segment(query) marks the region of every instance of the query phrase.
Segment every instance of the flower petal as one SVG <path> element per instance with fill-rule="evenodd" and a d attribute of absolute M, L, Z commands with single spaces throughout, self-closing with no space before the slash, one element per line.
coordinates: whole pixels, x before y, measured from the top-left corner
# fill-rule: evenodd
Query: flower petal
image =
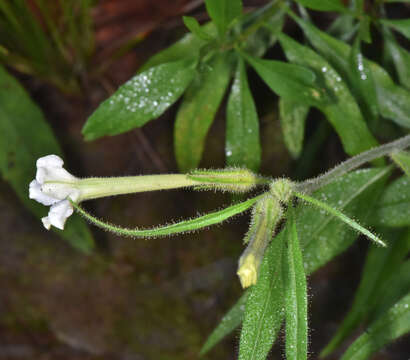
<path fill-rule="evenodd" d="M 48 216 L 50 224 L 62 230 L 64 229 L 64 226 L 67 218 L 73 213 L 73 209 L 69 201 L 67 200 L 63 200 L 51 206 L 50 209 Z"/>
<path fill-rule="evenodd" d="M 48 206 L 54 204 L 60 200 L 46 194 L 42 192 L 41 185 L 38 181 L 34 180 L 30 183 L 29 188 L 29 198 L 33 199 L 44 205 Z"/>
<path fill-rule="evenodd" d="M 45 195 L 61 200 L 67 199 L 68 197 L 75 201 L 79 198 L 80 191 L 71 186 L 64 183 L 54 183 L 50 182 L 52 183 L 46 183 L 41 186 L 41 190 Z"/>
<path fill-rule="evenodd" d="M 38 167 L 59 167 L 61 168 L 63 166 L 64 162 L 59 156 L 52 154 L 40 158 L 37 160 L 36 165 Z"/>
<path fill-rule="evenodd" d="M 43 184 L 46 182 L 53 181 L 66 182 L 70 183 L 75 181 L 78 179 L 77 178 L 70 174 L 68 171 L 61 167 L 57 167 L 51 166 L 40 167 L 38 166 L 37 168 L 36 179 L 39 183 Z"/>
<path fill-rule="evenodd" d="M 44 217 L 41 219 L 44 226 L 47 230 L 50 230 L 51 226 L 51 223 L 49 217 L 47 216 L 48 217 Z"/>

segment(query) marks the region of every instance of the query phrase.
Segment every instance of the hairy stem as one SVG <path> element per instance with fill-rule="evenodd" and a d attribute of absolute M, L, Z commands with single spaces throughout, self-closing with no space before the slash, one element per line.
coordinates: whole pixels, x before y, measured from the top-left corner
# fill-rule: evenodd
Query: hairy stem
<path fill-rule="evenodd" d="M 371 149 L 349 159 L 333 168 L 333 169 L 320 176 L 295 184 L 295 190 L 306 193 L 310 193 L 330 183 L 339 177 L 359 167 L 365 163 L 381 157 L 392 154 L 394 152 L 402 150 L 410 146 L 410 134 L 397 140 Z"/>

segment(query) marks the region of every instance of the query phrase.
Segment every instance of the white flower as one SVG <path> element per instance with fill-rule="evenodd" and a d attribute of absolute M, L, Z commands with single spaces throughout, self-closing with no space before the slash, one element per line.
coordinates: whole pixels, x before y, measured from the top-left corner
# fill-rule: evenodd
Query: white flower
<path fill-rule="evenodd" d="M 135 176 L 104 178 L 97 178 L 95 177 L 80 179 L 72 175 L 63 168 L 64 161 L 58 155 L 48 155 L 37 160 L 37 168 L 36 179 L 31 182 L 29 188 L 29 197 L 47 206 L 51 206 L 47 217 L 42 218 L 43 225 L 49 230 L 52 225 L 63 230 L 66 220 L 73 212 L 73 207 L 70 202 L 70 200 L 77 203 L 87 200 L 110 196 L 166 189 L 180 188 L 199 185 L 203 183 L 189 179 L 187 175 L 178 174 Z"/>
<path fill-rule="evenodd" d="M 64 163 L 62 159 L 56 155 L 48 155 L 37 160 L 37 168 L 36 179 L 31 182 L 29 188 L 29 197 L 47 206 L 51 206 L 47 217 L 42 218 L 43 225 L 49 230 L 52 225 L 62 230 L 68 217 L 73 213 L 73 208 L 68 199 L 76 201 L 80 198 L 80 191 L 76 186 L 80 180 L 68 172 L 62 167 Z"/>

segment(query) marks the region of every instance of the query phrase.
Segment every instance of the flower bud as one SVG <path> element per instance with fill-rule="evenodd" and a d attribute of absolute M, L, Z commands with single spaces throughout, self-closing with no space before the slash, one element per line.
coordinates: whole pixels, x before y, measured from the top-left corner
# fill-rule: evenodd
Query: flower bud
<path fill-rule="evenodd" d="M 249 230 L 246 235 L 244 241 L 244 242 L 249 244 L 240 258 L 237 273 L 240 279 L 241 284 L 243 288 L 256 284 L 259 268 L 262 261 L 265 250 L 272 238 L 277 224 L 282 217 L 283 213 L 281 205 L 277 198 L 269 194 L 268 194 L 257 202 L 253 209 L 251 224 Z"/>

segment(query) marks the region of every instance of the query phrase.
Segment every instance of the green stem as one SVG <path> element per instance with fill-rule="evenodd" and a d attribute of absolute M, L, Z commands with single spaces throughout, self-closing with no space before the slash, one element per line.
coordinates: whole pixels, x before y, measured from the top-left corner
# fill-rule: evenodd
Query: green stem
<path fill-rule="evenodd" d="M 328 205 L 327 204 L 305 194 L 294 192 L 293 194 L 299 198 L 304 200 L 326 211 L 332 215 L 337 217 L 351 227 L 356 230 L 365 235 L 379 245 L 386 247 L 386 244 L 378 237 L 363 227 L 355 221 L 347 216 L 341 212 Z"/>
<path fill-rule="evenodd" d="M 337 178 L 355 169 L 368 162 L 386 155 L 390 155 L 394 152 L 402 150 L 410 146 L 410 134 L 397 140 L 377 147 L 364 152 L 347 160 L 326 173 L 317 177 L 295 184 L 295 190 L 307 193 L 311 193 L 319 188 L 332 182 Z"/>

